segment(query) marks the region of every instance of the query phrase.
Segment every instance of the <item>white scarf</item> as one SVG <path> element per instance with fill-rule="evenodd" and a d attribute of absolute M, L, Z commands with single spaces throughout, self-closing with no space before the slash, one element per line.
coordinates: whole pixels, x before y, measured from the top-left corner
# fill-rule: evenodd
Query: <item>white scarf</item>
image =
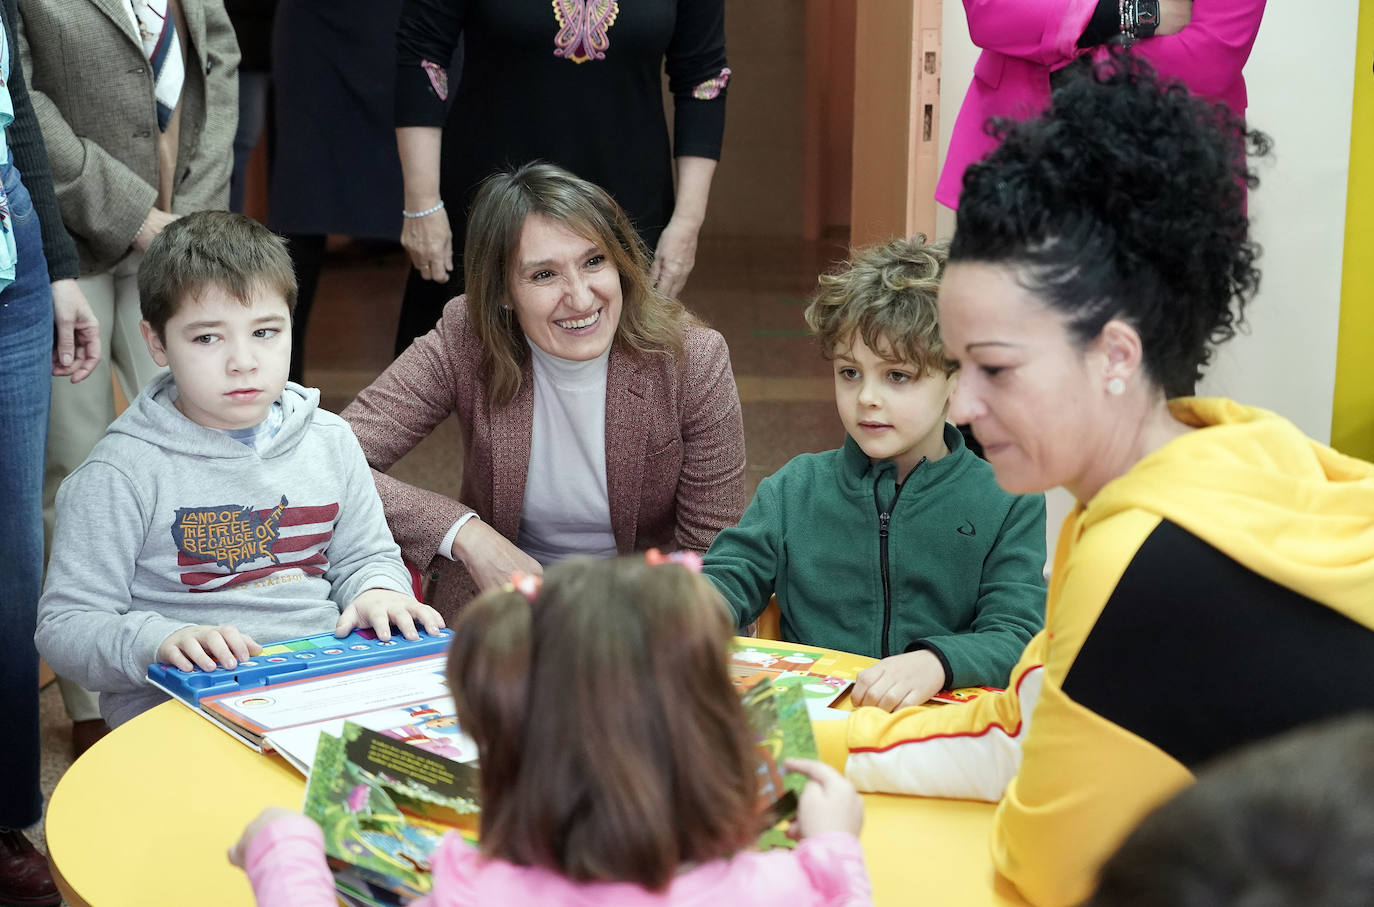
<path fill-rule="evenodd" d="M 154 81 L 159 130 L 165 131 L 179 100 L 185 76 L 183 58 L 176 26 L 169 10 L 169 0 L 125 0 L 125 6 L 140 37 L 143 49 L 151 64 Z"/>

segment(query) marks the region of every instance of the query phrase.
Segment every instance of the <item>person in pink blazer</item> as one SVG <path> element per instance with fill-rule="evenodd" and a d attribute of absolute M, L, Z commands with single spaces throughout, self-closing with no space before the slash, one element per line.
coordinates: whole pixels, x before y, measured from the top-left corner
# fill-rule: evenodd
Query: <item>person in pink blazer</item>
<path fill-rule="evenodd" d="M 511 572 L 539 573 L 545 565 L 575 554 L 606 556 L 653 548 L 705 551 L 720 529 L 736 524 L 746 504 L 744 477 L 745 447 L 739 399 L 724 338 L 653 289 L 648 277 L 647 253 L 625 214 L 607 192 L 551 164 L 536 163 L 492 175 L 482 186 L 469 215 L 465 259 L 468 293 L 449 301 L 435 330 L 420 338 L 344 410 L 372 467 L 389 524 L 405 558 L 432 582 L 425 598 L 450 620 L 477 591 L 506 582 Z M 403 483 L 386 472 L 452 413 L 463 431 L 461 500 Z"/>
<path fill-rule="evenodd" d="M 1087 53 L 1099 59 L 1107 54 L 1107 45 L 1120 39 L 1120 0 L 964 0 L 971 39 L 982 50 L 974 69 L 974 75 L 957 118 L 936 191 L 936 201 L 956 209 L 965 168 L 995 148 L 998 141 L 984 130 L 991 117 L 1027 119 L 1048 107 L 1052 74 Z M 1242 70 L 1253 48 L 1266 0 L 1158 0 L 1158 23 L 1153 36 L 1134 41 L 1131 51 L 1149 61 L 1161 75 L 1181 79 L 1195 94 L 1226 105 L 1243 118 L 1248 101 Z M 1136 2 L 1136 9 L 1154 6 L 1147 2 Z"/>

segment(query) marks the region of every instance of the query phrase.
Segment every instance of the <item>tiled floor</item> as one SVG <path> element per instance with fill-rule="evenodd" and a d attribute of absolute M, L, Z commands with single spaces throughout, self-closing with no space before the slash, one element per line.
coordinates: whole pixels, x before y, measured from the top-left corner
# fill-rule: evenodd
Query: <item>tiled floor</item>
<path fill-rule="evenodd" d="M 806 333 L 801 313 L 818 273 L 845 256 L 844 242 L 705 237 L 683 300 L 694 313 L 726 336 L 741 397 L 746 435 L 749 491 L 796 453 L 832 448 L 842 440 L 842 428 L 834 410 L 829 370 Z M 399 253 L 364 256 L 341 254 L 331 256 L 321 280 L 307 343 L 307 381 L 321 388 L 324 407 L 338 411 L 389 363 L 406 263 Z M 459 488 L 461 463 L 458 428 L 451 419 L 392 470 L 405 480 L 453 495 Z M 44 750 L 43 783 L 46 798 L 70 763 L 69 727 L 55 683 L 40 694 Z"/>

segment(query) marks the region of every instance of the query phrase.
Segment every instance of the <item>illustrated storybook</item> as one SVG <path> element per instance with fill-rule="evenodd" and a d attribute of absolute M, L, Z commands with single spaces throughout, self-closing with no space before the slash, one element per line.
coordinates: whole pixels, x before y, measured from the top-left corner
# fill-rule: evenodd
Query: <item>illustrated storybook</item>
<path fill-rule="evenodd" d="M 430 858 L 445 833 L 455 830 L 468 841 L 477 842 L 480 774 L 477 766 L 454 761 L 350 722 L 344 722 L 339 736 L 321 734 L 307 784 L 304 813 L 322 827 L 326 855 L 336 874 L 336 887 L 343 896 L 357 904 L 398 904 L 426 894 L 432 885 Z"/>
<path fill-rule="evenodd" d="M 452 704 L 445 677 L 445 656 L 452 633 L 447 628 L 434 637 L 422 633 L 416 641 L 397 636 L 383 642 L 370 630 L 359 630 L 340 640 L 329 634 L 284 641 L 265 646 L 262 653 L 239 663 L 236 668 L 185 672 L 163 663 L 149 667 L 148 681 L 258 752 L 273 751 L 272 736 L 313 725 L 314 732 L 297 735 L 298 739 L 316 740 L 321 726 L 337 731 L 343 718 L 389 710 L 392 714 L 365 721 L 376 730 L 417 724 L 406 719 L 409 710 L 422 706 L 452 715 Z M 309 747 L 294 763 L 301 769 L 312 763 Z"/>
<path fill-rule="evenodd" d="M 785 834 L 791 820 L 795 817 L 800 793 L 807 781 L 804 775 L 784 770 L 783 763 L 788 757 L 819 759 L 805 694 L 799 686 L 755 681 L 743 694 L 743 701 L 756 737 L 760 759 L 758 808 L 764 819 L 764 829 L 758 841 L 758 848 L 795 847 L 795 842 Z"/>
<path fill-rule="evenodd" d="M 828 650 L 791 643 L 739 638 L 735 642 L 731 660 L 731 670 L 737 687 L 742 690 L 766 677 L 774 684 L 799 687 L 803 692 L 814 720 L 826 717 L 826 709 L 837 701 L 851 686 L 858 673 L 851 667 L 842 663 L 840 655 Z M 944 703 L 959 703 L 969 701 L 987 693 L 1002 692 L 998 687 L 980 686 L 940 691 L 932 697 L 932 701 Z"/>
<path fill-rule="evenodd" d="M 839 665 L 835 654 L 824 650 L 780 642 L 737 638 L 729 661 L 734 684 L 743 693 L 765 679 L 770 684 L 797 688 L 812 708 L 828 707 L 841 697 L 854 681 L 854 672 Z"/>
<path fill-rule="evenodd" d="M 427 893 L 432 883 L 430 859 L 446 831 L 454 831 L 475 844 L 479 827 L 479 769 L 474 761 L 456 761 L 384 732 L 369 729 L 349 720 L 340 723 L 339 735 L 317 734 L 303 811 L 323 830 L 326 852 L 340 896 L 351 905 L 399 905 Z M 784 770 L 783 763 L 789 757 L 819 757 L 803 692 L 797 687 L 755 681 L 742 695 L 759 754 L 760 849 L 796 846 L 786 833 L 806 777 Z M 291 732 L 303 735 L 305 727 Z"/>

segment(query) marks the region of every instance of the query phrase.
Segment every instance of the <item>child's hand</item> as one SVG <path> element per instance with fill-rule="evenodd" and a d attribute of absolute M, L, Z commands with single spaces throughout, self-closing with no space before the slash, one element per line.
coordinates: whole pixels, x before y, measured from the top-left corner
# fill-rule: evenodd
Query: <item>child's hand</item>
<path fill-rule="evenodd" d="M 938 657 L 927 648 L 888 657 L 858 674 L 850 698 L 855 706 L 875 706 L 890 711 L 924 703 L 943 688 L 945 676 L 944 669 Z"/>
<path fill-rule="evenodd" d="M 272 806 L 266 808 L 247 826 L 239 839 L 228 851 L 228 859 L 231 864 L 240 868 L 244 868 L 244 856 L 253 838 L 271 823 L 285 817 L 296 815 L 295 811 L 279 806 Z"/>
<path fill-rule="evenodd" d="M 790 758 L 783 763 L 787 770 L 801 773 L 810 779 L 800 795 L 798 806 L 796 824 L 802 838 L 830 831 L 846 832 L 857 836 L 861 830 L 863 818 L 863 802 L 855 788 L 843 775 L 827 764 L 818 760 Z"/>
<path fill-rule="evenodd" d="M 335 637 L 342 638 L 355 628 L 372 628 L 380 640 L 385 641 L 391 639 L 391 625 L 395 624 L 407 640 L 415 640 L 419 638 L 415 623 L 417 618 L 431 637 L 444 627 L 444 618 L 433 608 L 419 602 L 412 596 L 385 589 L 375 588 L 364 591 L 353 600 L 341 614 L 334 632 Z"/>
<path fill-rule="evenodd" d="M 155 656 L 158 662 L 167 663 L 187 673 L 198 667 L 208 672 L 216 670 L 217 663 L 227 669 L 234 669 L 240 661 L 261 653 L 262 647 L 249 636 L 229 625 L 217 626 L 200 625 L 182 628 L 169 635 L 160 645 Z"/>

